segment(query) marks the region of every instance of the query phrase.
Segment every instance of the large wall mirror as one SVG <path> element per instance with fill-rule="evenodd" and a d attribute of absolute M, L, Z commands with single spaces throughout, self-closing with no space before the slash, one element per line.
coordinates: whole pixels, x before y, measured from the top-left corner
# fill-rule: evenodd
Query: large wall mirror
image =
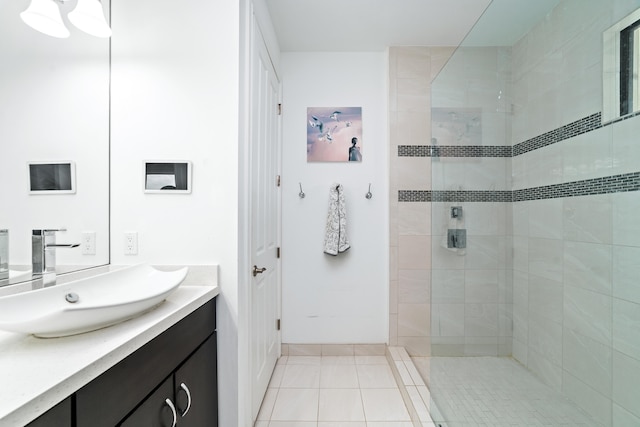
<path fill-rule="evenodd" d="M 96 38 L 80 31 L 68 22 L 67 14 L 76 6 L 76 0 L 71 0 L 59 5 L 63 19 L 71 33 L 70 38 L 60 39 L 42 34 L 29 27 L 21 20 L 20 13 L 29 7 L 29 0 L 11 0 L 0 3 L 0 135 L 0 228 L 9 230 L 9 279 L 0 282 L 7 284 L 31 279 L 31 235 L 33 229 L 67 229 L 57 235 L 58 243 L 80 243 L 89 236 L 95 236 L 95 248 L 78 247 L 57 249 L 57 271 L 61 273 L 109 263 L 109 39 Z M 74 164 L 75 191 L 30 191 L 30 163 L 70 163 Z M 109 11 L 109 0 L 102 0 L 105 10 Z"/>

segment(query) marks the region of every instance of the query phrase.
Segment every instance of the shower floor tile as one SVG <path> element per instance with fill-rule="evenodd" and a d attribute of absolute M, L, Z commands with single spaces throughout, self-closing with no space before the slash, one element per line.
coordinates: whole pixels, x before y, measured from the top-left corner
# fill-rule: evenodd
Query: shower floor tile
<path fill-rule="evenodd" d="M 503 357 L 415 357 L 412 360 L 429 386 L 431 394 L 430 412 L 436 426 L 440 424 L 444 427 L 507 426 L 529 427 L 534 426 L 575 426 L 598 427 L 602 426 L 561 393 L 552 389 L 512 358 Z"/>

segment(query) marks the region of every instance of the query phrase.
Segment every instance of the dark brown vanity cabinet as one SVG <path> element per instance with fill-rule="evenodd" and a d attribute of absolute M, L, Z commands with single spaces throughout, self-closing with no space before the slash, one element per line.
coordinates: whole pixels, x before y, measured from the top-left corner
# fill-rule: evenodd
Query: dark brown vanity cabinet
<path fill-rule="evenodd" d="M 28 427 L 72 427 L 72 406 L 71 402 L 72 398 L 68 397 L 57 405 L 35 420 L 28 424 Z"/>
<path fill-rule="evenodd" d="M 27 427 L 71 427 L 112 427 L 116 426 L 131 427 L 217 427 L 217 348 L 215 328 L 215 298 L 177 323 L 79 390 L 61 404 L 63 408 L 54 407 Z M 56 418 L 45 418 L 54 415 L 54 411 L 69 413 L 69 422 Z M 68 409 L 64 405 L 68 401 Z"/>
<path fill-rule="evenodd" d="M 148 397 L 143 401 L 141 405 L 122 422 L 121 427 L 186 427 L 213 426 L 217 425 L 217 397 L 211 383 L 215 381 L 215 365 L 209 365 L 208 360 L 216 360 L 215 335 L 207 340 L 172 376 L 168 378 Z"/>

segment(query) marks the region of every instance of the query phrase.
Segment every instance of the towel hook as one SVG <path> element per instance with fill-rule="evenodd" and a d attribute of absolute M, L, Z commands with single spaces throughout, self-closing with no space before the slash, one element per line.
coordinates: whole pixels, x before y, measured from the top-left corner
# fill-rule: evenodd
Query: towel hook
<path fill-rule="evenodd" d="M 365 196 L 367 199 L 371 199 L 373 195 L 372 194 L 370 190 L 371 190 L 371 183 L 369 183 L 369 187 L 368 191 Z"/>
<path fill-rule="evenodd" d="M 306 195 L 303 191 L 301 183 L 299 181 L 300 193 L 299 191 L 299 196 L 301 199 L 305 198 Z"/>

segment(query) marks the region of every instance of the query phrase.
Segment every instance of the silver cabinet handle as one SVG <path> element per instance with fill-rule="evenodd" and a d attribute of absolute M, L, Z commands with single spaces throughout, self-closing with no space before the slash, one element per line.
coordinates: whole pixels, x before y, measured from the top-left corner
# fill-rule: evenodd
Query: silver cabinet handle
<path fill-rule="evenodd" d="M 181 417 L 183 417 L 187 415 L 187 414 L 190 409 L 192 401 L 190 392 L 188 388 L 185 383 L 180 383 L 180 387 L 186 394 L 188 399 L 187 406 L 183 412 L 181 413 Z"/>
<path fill-rule="evenodd" d="M 165 401 L 166 405 L 169 407 L 172 412 L 173 421 L 171 427 L 175 427 L 177 422 L 177 415 L 175 407 L 172 401 L 168 398 Z"/>

